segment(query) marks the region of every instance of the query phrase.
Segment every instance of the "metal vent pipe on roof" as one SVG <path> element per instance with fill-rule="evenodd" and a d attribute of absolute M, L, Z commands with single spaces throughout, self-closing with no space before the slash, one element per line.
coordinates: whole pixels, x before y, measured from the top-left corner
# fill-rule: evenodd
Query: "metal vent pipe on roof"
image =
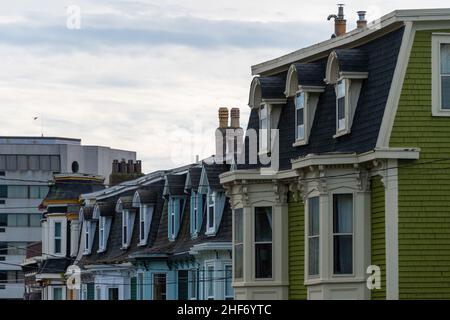
<path fill-rule="evenodd" d="M 346 33 L 346 22 L 344 14 L 344 4 L 338 4 L 338 14 L 332 14 L 327 17 L 327 20 L 335 19 L 335 31 L 333 35 L 332 34 L 332 38 L 340 36 Z"/>

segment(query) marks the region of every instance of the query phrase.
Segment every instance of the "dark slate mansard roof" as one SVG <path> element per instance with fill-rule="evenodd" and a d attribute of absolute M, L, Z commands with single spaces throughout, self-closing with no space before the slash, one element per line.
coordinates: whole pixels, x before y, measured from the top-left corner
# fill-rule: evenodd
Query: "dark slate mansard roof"
<path fill-rule="evenodd" d="M 322 61 L 316 63 L 297 63 L 293 64 L 294 67 L 297 73 L 297 79 L 299 85 L 310 86 L 324 86 L 324 82 L 323 82 L 326 64 Z"/>
<path fill-rule="evenodd" d="M 287 170 L 291 168 L 291 160 L 311 154 L 344 153 L 361 153 L 370 151 L 375 148 L 398 56 L 404 29 L 400 28 L 370 42 L 353 49 L 335 49 L 340 64 L 341 70 L 354 72 L 367 71 L 369 76 L 363 82 L 351 129 L 351 133 L 337 138 L 333 138 L 336 132 L 336 101 L 334 85 L 326 85 L 325 91 L 320 96 L 308 144 L 304 146 L 296 147 L 291 146 L 295 141 L 295 107 L 293 97 L 289 98 L 282 110 L 279 122 L 280 152 L 280 170 Z M 258 108 L 251 110 L 247 129 L 259 130 L 259 123 Z M 248 164 L 248 137 L 245 144 L 246 158 L 246 165 L 238 165 L 238 169 L 246 169 L 260 167 Z M 328 57 L 313 62 L 320 64 L 326 64 Z M 284 73 L 276 76 L 264 78 L 276 78 L 277 82 Z M 262 84 L 270 81 L 263 79 Z M 324 73 L 321 78 L 326 78 Z"/>

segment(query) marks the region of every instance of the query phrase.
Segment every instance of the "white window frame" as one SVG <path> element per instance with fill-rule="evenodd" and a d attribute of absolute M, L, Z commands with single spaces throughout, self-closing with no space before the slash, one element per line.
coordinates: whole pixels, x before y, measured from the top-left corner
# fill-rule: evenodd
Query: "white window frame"
<path fill-rule="evenodd" d="M 333 277 L 350 277 L 354 276 L 355 272 L 355 242 L 354 244 L 355 238 L 355 194 L 347 192 L 347 193 L 343 192 L 341 193 L 335 193 L 331 194 L 331 200 L 332 204 L 331 213 L 332 218 L 331 221 L 332 224 L 331 229 L 331 270 Z M 340 195 L 351 195 L 352 199 L 352 233 L 335 233 L 334 230 L 334 197 Z M 352 236 L 352 273 L 334 273 L 334 241 L 335 236 L 348 236 L 348 235 Z"/>
<path fill-rule="evenodd" d="M 176 207 L 174 202 L 175 200 L 176 199 L 171 197 L 169 200 L 168 208 L 169 212 L 169 219 L 170 219 L 169 223 L 170 227 L 169 231 L 169 236 L 172 241 L 175 240 L 176 236 L 175 234 L 176 232 L 175 224 L 176 222 L 176 214 L 177 214 L 175 209 Z"/>
<path fill-rule="evenodd" d="M 348 103 L 349 103 L 348 98 L 348 94 L 349 80 L 347 79 L 339 79 L 335 86 L 336 98 L 336 130 L 337 134 L 347 133 L 348 129 L 348 123 L 349 111 L 348 113 L 349 108 Z M 339 100 L 343 98 L 344 100 L 344 118 L 340 120 L 339 117 Z M 339 88 L 342 84 L 344 86 L 343 95 L 342 95 L 340 90 L 339 89 Z M 341 127 L 341 120 L 343 124 L 343 127 Z"/>
<path fill-rule="evenodd" d="M 84 254 L 89 254 L 90 252 L 90 245 L 91 233 L 90 235 L 91 227 L 91 221 L 85 220 L 86 226 L 85 224 L 84 233 L 84 246 L 85 244 L 84 250 Z"/>
<path fill-rule="evenodd" d="M 130 215 L 129 210 L 122 210 L 122 246 L 123 248 L 127 248 L 129 245 L 129 235 L 129 213 Z M 126 240 L 125 238 L 126 236 Z"/>
<path fill-rule="evenodd" d="M 206 263 L 205 266 L 205 275 L 206 273 L 205 280 L 205 285 L 206 283 L 205 290 L 206 288 L 205 293 L 206 300 L 214 300 L 216 299 L 215 294 L 215 286 L 216 282 L 214 278 L 215 278 L 216 269 L 214 263 L 212 262 L 210 263 Z M 212 269 L 212 277 L 211 277 L 209 272 L 211 267 Z M 210 288 L 212 291 L 212 295 L 210 295 Z"/>
<path fill-rule="evenodd" d="M 269 281 L 273 280 L 275 271 L 274 254 L 274 229 L 275 231 L 274 224 L 274 211 L 275 213 L 274 207 L 269 205 L 267 206 L 262 205 L 253 207 L 253 221 L 254 233 L 252 238 L 253 250 L 254 254 L 253 255 L 253 264 L 254 264 L 252 273 L 254 277 L 255 281 Z M 256 212 L 257 208 L 271 208 L 271 213 L 272 223 L 271 230 L 272 228 L 271 235 L 271 241 L 256 241 Z M 257 264 L 256 257 L 256 249 L 257 245 L 264 245 L 269 243 L 271 246 L 271 277 L 256 277 L 256 265 Z"/>
<path fill-rule="evenodd" d="M 450 33 L 433 33 L 432 36 L 432 115 L 438 117 L 450 117 L 450 109 L 442 109 L 442 101 L 441 62 L 441 44 L 450 44 Z"/>
<path fill-rule="evenodd" d="M 259 153 L 269 153 L 271 150 L 271 139 L 270 110 L 270 105 L 267 103 L 261 103 L 258 113 L 259 115 Z M 262 122 L 265 121 L 266 123 L 266 129 L 262 129 Z M 265 114 L 263 118 L 262 111 L 263 110 L 265 110 Z M 265 143 L 266 145 L 262 144 Z"/>
<path fill-rule="evenodd" d="M 148 206 L 146 205 L 140 205 L 139 216 L 139 235 L 140 243 L 143 244 L 146 242 L 147 224 L 147 214 Z"/>
<path fill-rule="evenodd" d="M 55 301 L 56 301 L 55 298 L 55 291 L 57 290 L 61 290 L 61 300 L 58 301 L 62 301 L 65 300 L 65 296 L 64 287 L 62 286 L 55 286 L 53 287 L 52 288 L 52 300 Z"/>
<path fill-rule="evenodd" d="M 99 251 L 104 251 L 105 249 L 105 245 L 106 239 L 105 235 L 106 229 L 106 217 L 102 216 L 100 216 L 99 219 Z"/>
<path fill-rule="evenodd" d="M 295 95 L 294 101 L 295 107 L 295 136 L 296 142 L 303 142 L 307 140 L 306 138 L 307 132 L 307 110 L 306 112 L 307 105 L 308 93 L 304 91 L 297 91 Z M 303 137 L 299 137 L 298 134 L 298 128 L 299 130 L 298 121 L 298 110 L 299 110 L 303 108 Z M 297 105 L 297 101 L 298 95 L 302 95 L 303 97 L 303 104 L 302 108 L 301 108 Z"/>
<path fill-rule="evenodd" d="M 207 196 L 207 229 L 206 234 L 214 234 L 216 230 L 216 192 L 209 190 Z M 212 208 L 213 212 L 213 217 L 212 226 L 210 226 L 210 208 Z"/>
<path fill-rule="evenodd" d="M 198 269 L 190 269 L 188 272 L 188 278 L 189 284 L 188 288 L 189 300 L 196 300 L 198 299 L 199 289 L 199 274 Z"/>
<path fill-rule="evenodd" d="M 55 255 L 59 255 L 63 254 L 63 221 L 55 221 L 53 225 L 54 229 L 53 232 L 53 251 Z M 59 224 L 60 228 L 60 234 L 57 238 L 56 233 L 56 225 Z M 56 241 L 59 240 L 60 246 L 60 250 L 58 253 L 56 250 Z"/>
<path fill-rule="evenodd" d="M 305 255 L 306 257 L 305 262 L 305 274 L 306 278 L 310 279 L 319 278 L 321 275 L 321 247 L 320 243 L 321 233 L 321 223 L 322 223 L 320 198 L 319 194 L 308 198 L 306 202 L 305 215 L 306 236 Z M 314 199 L 312 198 L 317 198 L 319 202 L 319 233 L 316 235 L 311 235 L 310 232 L 310 199 Z M 319 242 L 318 263 L 318 274 L 310 274 L 309 265 L 310 260 L 309 249 L 310 245 L 309 244 L 309 239 L 317 238 Z"/>
<path fill-rule="evenodd" d="M 198 233 L 198 210 L 199 212 L 198 203 L 198 193 L 194 191 L 193 191 L 191 196 L 193 197 L 193 226 L 192 230 L 194 234 Z"/>

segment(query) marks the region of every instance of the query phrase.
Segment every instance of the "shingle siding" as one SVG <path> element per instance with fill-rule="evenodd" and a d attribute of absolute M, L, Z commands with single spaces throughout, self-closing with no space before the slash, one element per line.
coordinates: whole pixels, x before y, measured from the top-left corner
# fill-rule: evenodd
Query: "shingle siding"
<path fill-rule="evenodd" d="M 398 230 L 399 252 L 399 298 L 404 299 L 450 299 L 450 176 L 450 161 L 428 162 L 444 158 L 448 158 L 450 154 L 450 117 L 432 117 L 431 96 L 431 33 L 440 31 L 417 31 L 416 33 L 390 140 L 390 147 L 421 147 L 420 160 L 413 162 L 399 162 L 399 197 Z M 441 30 L 446 33 L 450 30 Z"/>
<path fill-rule="evenodd" d="M 288 206 L 289 220 L 289 299 L 307 299 L 307 292 L 304 283 L 304 238 L 305 234 L 304 229 L 304 204 L 302 200 L 296 199 L 290 193 Z"/>
<path fill-rule="evenodd" d="M 386 231 L 385 226 L 385 189 L 380 176 L 374 176 L 371 181 L 371 264 L 379 266 L 381 273 L 381 289 L 375 289 L 371 291 L 371 300 L 382 300 L 386 299 L 386 260 L 385 235 Z"/>

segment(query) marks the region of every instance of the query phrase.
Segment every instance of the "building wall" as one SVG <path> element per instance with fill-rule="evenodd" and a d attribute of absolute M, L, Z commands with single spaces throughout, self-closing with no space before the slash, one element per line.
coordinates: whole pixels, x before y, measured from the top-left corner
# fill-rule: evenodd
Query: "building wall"
<path fill-rule="evenodd" d="M 295 199 L 292 193 L 289 196 L 288 212 L 289 216 L 289 299 L 307 299 L 307 291 L 304 282 L 305 277 L 304 262 L 305 246 L 304 241 L 305 237 L 304 222 L 304 203 L 299 194 Z"/>
<path fill-rule="evenodd" d="M 450 298 L 450 203 L 449 199 L 450 189 L 450 178 L 449 161 L 429 162 L 450 157 L 450 117 L 432 117 L 431 94 L 431 32 L 450 32 L 450 30 L 426 30 L 416 32 L 390 141 L 390 147 L 421 147 L 420 159 L 414 162 L 400 162 L 398 185 L 399 189 L 398 228 L 399 261 L 399 299 L 427 299 Z"/>
<path fill-rule="evenodd" d="M 371 264 L 379 266 L 381 273 L 381 289 L 375 289 L 371 291 L 371 300 L 382 300 L 386 299 L 386 264 L 385 231 L 386 233 L 385 224 L 385 189 L 380 176 L 374 176 L 371 181 Z"/>

